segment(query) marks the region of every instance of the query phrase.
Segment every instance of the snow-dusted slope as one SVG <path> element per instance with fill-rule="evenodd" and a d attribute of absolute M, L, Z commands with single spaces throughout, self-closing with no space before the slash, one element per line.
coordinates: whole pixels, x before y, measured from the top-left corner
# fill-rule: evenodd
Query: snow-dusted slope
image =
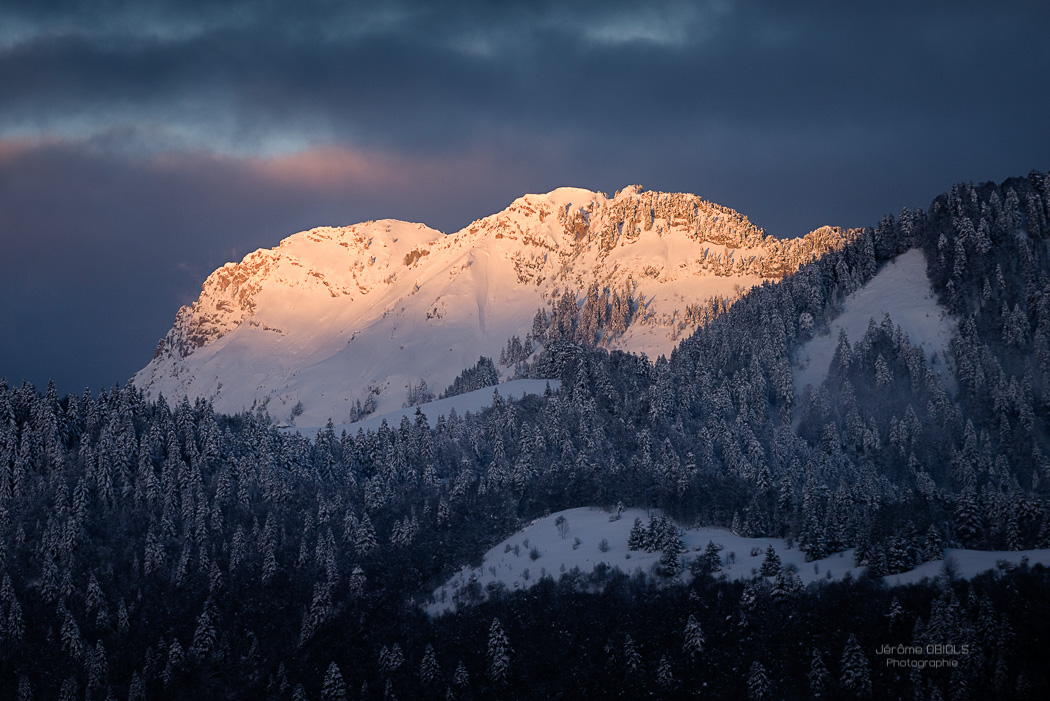
<path fill-rule="evenodd" d="M 528 588 L 544 577 L 558 578 L 575 568 L 589 575 L 600 562 L 629 574 L 638 570 L 648 575 L 663 553 L 628 549 L 628 536 L 636 517 L 647 525 L 650 513 L 640 509 L 625 509 L 618 520 L 612 520 L 609 512 L 587 506 L 559 512 L 536 520 L 488 551 L 479 567 L 466 566 L 433 592 L 426 609 L 432 616 L 453 610 L 468 600 L 468 591 L 476 581 L 482 595 L 490 584 L 499 583 L 513 591 Z M 767 546 L 772 545 L 783 567 L 797 575 L 803 585 L 823 579 L 840 579 L 846 575 L 859 576 L 866 568 L 854 566 L 852 548 L 807 564 L 802 552 L 778 538 L 746 538 L 721 528 L 682 528 L 685 551 L 681 558 L 687 565 L 702 553 L 709 541 L 722 546 L 723 575 L 733 580 L 746 580 L 757 576 L 764 560 Z M 945 551 L 945 557 L 952 560 L 957 576 L 968 578 L 1002 565 L 1018 565 L 1024 559 L 1033 564 L 1050 564 L 1050 550 L 996 552 L 953 549 Z M 943 569 L 944 561 L 926 562 L 914 570 L 883 578 L 890 585 L 918 582 L 925 577 L 938 577 Z M 683 572 L 680 579 L 688 579 L 690 575 Z M 559 517 L 565 518 L 560 529 Z"/>
<path fill-rule="evenodd" d="M 639 303 L 634 322 L 609 345 L 655 356 L 669 353 L 679 337 L 698 322 L 696 305 L 716 295 L 729 298 L 764 279 L 780 277 L 821 252 L 841 246 L 846 232 L 825 228 L 802 239 L 778 240 L 766 236 L 741 215 L 691 195 L 643 192 L 632 186 L 612 198 L 585 190 L 565 187 L 543 195 L 524 195 L 504 210 L 449 236 L 420 224 L 386 220 L 339 228 L 318 228 L 289 237 L 274 249 L 257 251 L 214 272 L 204 284 L 200 299 L 179 311 L 174 326 L 159 345 L 153 361 L 132 379 L 149 394 L 211 398 L 217 410 L 229 412 L 264 407 L 276 418 L 304 426 L 348 423 L 353 402 L 372 396 L 380 413 L 401 408 L 408 385 L 423 379 L 438 392 L 481 355 L 497 358 L 510 335 L 527 336 L 536 310 L 567 291 L 582 298 L 590 286 L 630 292 Z M 299 401 L 303 413 L 291 417 Z"/>
<path fill-rule="evenodd" d="M 453 410 L 460 416 L 470 413 L 477 413 L 493 405 L 494 397 L 497 393 L 505 400 L 521 399 L 526 395 L 543 395 L 549 386 L 552 392 L 560 389 L 561 381 L 556 379 L 518 379 L 462 394 L 380 414 L 374 414 L 356 422 L 333 426 L 333 430 L 338 434 L 344 431 L 352 435 L 359 430 L 372 431 L 379 429 L 384 420 L 391 429 L 396 429 L 405 417 L 413 422 L 417 411 L 421 413 L 433 429 L 439 417 L 449 416 Z M 314 438 L 321 428 L 301 428 L 296 431 L 308 438 Z"/>
<path fill-rule="evenodd" d="M 925 259 L 921 250 L 916 248 L 905 252 L 889 262 L 866 284 L 847 298 L 841 314 L 831 323 L 829 334 L 814 337 L 799 350 L 793 371 L 796 394 L 800 394 L 806 386 L 819 387 L 828 373 L 841 331 L 845 331 L 850 343 L 857 343 L 865 334 L 871 321 L 880 324 L 886 314 L 906 334 L 913 345 L 920 345 L 935 368 L 945 369 L 950 341 L 955 331 L 955 324 L 945 309 L 938 304 L 927 276 Z M 943 372 L 946 381 L 951 382 L 951 373 Z"/>

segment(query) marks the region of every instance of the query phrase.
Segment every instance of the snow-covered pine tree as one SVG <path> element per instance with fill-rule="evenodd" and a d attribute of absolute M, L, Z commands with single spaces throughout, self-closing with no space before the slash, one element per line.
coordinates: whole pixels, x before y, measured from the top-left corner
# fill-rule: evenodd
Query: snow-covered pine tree
<path fill-rule="evenodd" d="M 635 677 L 640 673 L 642 665 L 642 659 L 635 642 L 630 634 L 625 634 L 623 648 L 624 652 L 623 654 L 624 670 L 627 677 L 631 678 Z"/>
<path fill-rule="evenodd" d="M 355 531 L 354 538 L 354 545 L 359 555 L 366 556 L 375 550 L 378 546 L 376 534 L 369 515 L 366 512 L 359 522 Z"/>
<path fill-rule="evenodd" d="M 202 611 L 197 620 L 197 624 L 193 637 L 192 652 L 197 659 L 205 659 L 216 646 L 218 637 L 215 607 L 213 600 L 209 597 L 205 602 Z"/>
<path fill-rule="evenodd" d="M 861 648 L 855 635 L 851 633 L 844 649 L 840 664 L 841 672 L 840 679 L 841 687 L 856 698 L 870 698 L 872 693 L 872 687 L 869 663 Z"/>
<path fill-rule="evenodd" d="M 433 646 L 428 642 L 424 650 L 423 658 L 420 664 L 420 669 L 419 674 L 421 682 L 428 687 L 434 684 L 440 674 L 440 669 Z"/>
<path fill-rule="evenodd" d="M 495 684 L 502 685 L 507 684 L 510 671 L 510 655 L 513 650 L 498 618 L 494 618 L 490 627 L 486 658 L 488 662 L 489 677 Z"/>
<path fill-rule="evenodd" d="M 811 658 L 810 669 L 807 676 L 809 684 L 809 692 L 812 699 L 821 698 L 829 691 L 830 676 L 819 648 L 813 648 Z"/>
<path fill-rule="evenodd" d="M 31 683 L 29 679 L 26 675 L 20 675 L 18 685 L 18 701 L 32 701 L 34 697 Z"/>
<path fill-rule="evenodd" d="M 469 673 L 462 660 L 460 659 L 454 672 L 452 682 L 454 686 L 462 690 L 466 688 L 469 684 Z"/>
<path fill-rule="evenodd" d="M 691 563 L 690 567 L 691 573 L 695 576 L 712 575 L 722 570 L 722 559 L 720 554 L 723 548 L 721 544 L 716 544 L 710 540 L 704 551 L 704 552 Z"/>
<path fill-rule="evenodd" d="M 747 684 L 748 690 L 748 698 L 757 701 L 764 699 L 769 698 L 772 692 L 772 686 L 765 668 L 760 662 L 756 660 L 751 665 Z"/>
<path fill-rule="evenodd" d="M 76 622 L 71 612 L 67 609 L 63 603 L 59 603 L 58 613 L 61 620 L 61 625 L 60 632 L 62 647 L 69 655 L 73 660 L 78 662 L 82 660 L 84 653 L 84 645 L 79 627 Z"/>
<path fill-rule="evenodd" d="M 21 605 L 15 593 L 9 573 L 4 572 L 2 583 L 0 587 L 0 632 L 5 644 L 13 647 L 21 642 L 25 633 L 25 627 Z"/>
<path fill-rule="evenodd" d="M 646 528 L 642 525 L 640 517 L 636 517 L 633 525 L 629 532 L 628 543 L 629 550 L 639 550 L 643 549 L 646 538 L 645 532 Z"/>
<path fill-rule="evenodd" d="M 676 685 L 676 682 L 670 662 L 666 655 L 662 655 L 657 668 L 657 683 L 665 692 L 668 691 Z"/>
<path fill-rule="evenodd" d="M 954 527 L 955 533 L 961 545 L 965 547 L 979 547 L 983 539 L 984 531 L 979 504 L 976 495 L 972 489 L 965 489 L 956 499 L 954 514 Z"/>
<path fill-rule="evenodd" d="M 660 525 L 661 532 L 658 538 L 658 544 L 662 552 L 660 563 L 665 575 L 669 577 L 675 577 L 684 570 L 681 560 L 681 556 L 685 549 L 681 534 L 671 519 L 663 518 Z"/>
<path fill-rule="evenodd" d="M 768 544 L 765 553 L 765 557 L 760 568 L 760 575 L 764 577 L 773 577 L 780 573 L 781 567 L 781 562 L 772 545 Z"/>
<path fill-rule="evenodd" d="M 176 680 L 178 675 L 183 669 L 185 665 L 185 653 L 177 637 L 173 637 L 172 641 L 169 647 L 166 665 L 162 675 L 165 688 L 171 687 Z"/>
<path fill-rule="evenodd" d="M 321 693 L 321 697 L 322 701 L 346 701 L 347 697 L 347 688 L 339 667 L 335 661 L 332 661 L 327 670 L 323 682 Z"/>
<path fill-rule="evenodd" d="M 683 635 L 684 639 L 682 651 L 689 655 L 693 663 L 695 664 L 704 650 L 706 640 L 700 625 L 694 614 L 690 614 L 687 620 Z"/>

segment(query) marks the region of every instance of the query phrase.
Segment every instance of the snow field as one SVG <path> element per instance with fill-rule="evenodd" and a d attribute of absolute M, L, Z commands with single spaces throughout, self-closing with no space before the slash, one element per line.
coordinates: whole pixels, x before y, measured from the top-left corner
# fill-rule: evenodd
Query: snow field
<path fill-rule="evenodd" d="M 911 344 L 922 346 L 929 361 L 937 360 L 934 369 L 944 369 L 943 375 L 950 384 L 953 379 L 945 364 L 950 341 L 955 332 L 955 324 L 945 309 L 938 304 L 927 278 L 925 256 L 917 247 L 901 254 L 887 264 L 866 284 L 847 298 L 841 314 L 831 323 L 829 334 L 815 337 L 802 346 L 793 365 L 793 373 L 796 396 L 800 396 L 807 385 L 818 388 L 827 376 L 838 343 L 840 331 L 845 330 L 851 344 L 859 342 L 868 329 L 870 319 L 880 325 L 886 313 L 907 335 Z"/>
<path fill-rule="evenodd" d="M 661 514 L 637 508 L 625 509 L 617 520 L 610 520 L 615 514 L 595 507 L 580 507 L 551 514 L 535 521 L 486 552 L 481 567 L 465 566 L 435 591 L 425 609 L 431 617 L 453 611 L 467 603 L 462 593 L 476 581 L 483 593 L 490 584 L 501 583 L 511 591 L 527 589 L 544 577 L 558 578 L 575 568 L 588 575 L 600 563 L 629 574 L 638 571 L 648 575 L 663 553 L 628 549 L 627 541 L 636 517 L 646 526 L 651 514 Z M 745 538 L 720 527 L 680 528 L 686 551 L 682 557 L 686 567 L 703 552 L 709 540 L 722 546 L 723 575 L 732 580 L 748 580 L 758 575 L 768 545 L 772 545 L 784 568 L 795 573 L 804 585 L 825 579 L 841 579 L 848 573 L 856 578 L 867 568 L 853 566 L 853 549 L 835 553 L 826 558 L 809 562 L 798 548 L 789 548 L 785 540 L 777 538 Z M 990 552 L 957 549 L 945 551 L 957 564 L 957 576 L 968 578 L 997 567 L 1002 562 L 1018 565 L 1024 557 L 1032 564 L 1050 565 L 1050 550 Z M 888 585 L 906 584 L 941 575 L 943 561 L 927 562 L 912 571 L 884 578 Z M 672 581 L 686 582 L 691 579 L 688 569 Z"/>
<path fill-rule="evenodd" d="M 625 190 L 616 198 L 577 188 L 560 188 L 549 193 L 522 196 L 504 210 L 448 235 L 420 224 L 385 219 L 344 227 L 322 227 L 290 236 L 273 249 L 256 251 L 239 263 L 229 263 L 210 275 L 195 305 L 182 309 L 164 351 L 132 379 L 151 398 L 162 392 L 172 402 L 184 396 L 209 398 L 218 412 L 266 410 L 275 420 L 305 427 L 350 423 L 356 402 L 374 401 L 380 413 L 398 410 L 410 386 L 424 378 L 432 391 L 440 392 L 481 355 L 496 359 L 512 334 L 524 339 L 531 329 L 534 313 L 567 291 L 583 294 L 591 283 L 614 290 L 631 289 L 642 306 L 627 333 L 611 342 L 612 347 L 649 356 L 667 355 L 692 328 L 681 329 L 688 305 L 719 296 L 732 298 L 763 280 L 753 273 L 715 271 L 706 256 L 764 257 L 757 231 L 748 247 L 736 249 L 701 239 L 749 229 L 745 218 L 686 195 Z M 674 200 L 700 217 L 691 223 L 679 217 L 656 216 L 645 229 L 636 221 L 608 248 L 595 237 L 580 238 L 564 226 L 573 216 L 591 221 L 591 234 L 602 229 L 616 207 L 635 200 L 650 205 Z M 183 341 L 196 349 L 184 357 L 174 351 Z"/>
<path fill-rule="evenodd" d="M 511 381 L 450 397 L 369 417 L 361 421 L 334 426 L 334 430 L 338 434 L 344 430 L 349 434 L 356 434 L 359 428 L 368 431 L 378 430 L 384 419 L 390 428 L 396 429 L 404 416 L 413 422 L 417 408 L 423 413 L 432 429 L 436 424 L 438 417 L 447 416 L 454 409 L 459 416 L 463 416 L 466 412 L 477 413 L 492 406 L 496 391 L 505 400 L 519 399 L 527 395 L 543 395 L 548 385 L 552 391 L 557 391 L 561 385 L 561 381 L 556 379 L 523 379 Z M 295 429 L 301 434 L 312 439 L 321 429 L 317 427 Z"/>
<path fill-rule="evenodd" d="M 970 579 L 986 571 L 1019 566 L 1026 559 L 1030 565 L 1040 564 L 1050 567 L 1050 550 L 1002 551 L 982 551 L 962 549 L 945 549 L 943 560 L 924 563 L 913 569 L 899 574 L 886 576 L 884 580 L 890 585 L 902 585 L 918 583 L 925 578 L 932 578 L 942 575 L 946 560 L 953 563 L 956 577 L 964 579 Z"/>

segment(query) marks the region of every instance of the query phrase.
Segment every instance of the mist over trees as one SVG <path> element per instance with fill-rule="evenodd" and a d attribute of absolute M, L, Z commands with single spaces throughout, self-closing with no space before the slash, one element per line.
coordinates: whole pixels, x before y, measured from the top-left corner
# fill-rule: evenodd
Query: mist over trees
<path fill-rule="evenodd" d="M 1050 547 L 1050 249 L 1050 175 L 1036 173 L 999 184 L 957 185 L 923 211 L 904 211 L 848 238 L 781 281 L 757 287 L 708 317 L 669 357 L 650 361 L 600 346 L 639 310 L 628 292 L 593 289 L 560 297 L 549 316 L 542 309 L 526 342 L 510 338 L 500 362 L 523 376 L 561 379 L 561 391 L 438 420 L 433 430 L 421 415 L 373 431 L 337 435 L 330 424 L 311 441 L 256 414 L 217 415 L 206 401 L 148 402 L 132 385 L 60 398 L 53 389 L 0 385 L 0 686 L 16 698 L 533 698 L 562 695 L 691 697 L 1035 697 L 1046 689 L 1047 622 L 1029 609 L 1050 599 L 1050 574 L 1039 566 L 889 590 L 879 577 L 937 559 L 948 546 L 1012 550 Z M 584 504 L 619 505 L 658 507 L 678 522 L 726 526 L 741 534 L 787 537 L 814 560 L 852 547 L 869 577 L 801 587 L 769 552 L 760 575 L 748 583 L 717 578 L 722 556 L 713 544 L 694 562 L 689 585 L 664 586 L 677 575 L 670 558 L 653 578 L 631 577 L 605 569 L 542 581 L 524 593 L 495 590 L 454 614 L 429 620 L 416 605 L 444 578 L 537 515 Z M 911 247 L 922 248 L 937 297 L 959 322 L 949 357 L 936 369 L 890 318 L 874 321 L 861 339 L 841 339 L 822 386 L 796 396 L 790 367 L 802 343 L 827 329 L 848 295 L 874 277 L 885 262 Z M 968 645 L 958 665 L 919 670 L 887 666 L 879 645 Z M 489 386 L 499 378 L 495 362 L 484 357 L 443 392 L 444 397 Z M 637 546 L 673 551 L 677 534 L 669 519 L 638 526 Z M 409 388 L 409 400 L 430 394 L 419 385 Z"/>

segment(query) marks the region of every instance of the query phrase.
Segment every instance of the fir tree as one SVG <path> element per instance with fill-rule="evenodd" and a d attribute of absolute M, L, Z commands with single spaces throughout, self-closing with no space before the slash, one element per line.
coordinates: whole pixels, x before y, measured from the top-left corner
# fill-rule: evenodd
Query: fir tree
<path fill-rule="evenodd" d="M 940 534 L 935 526 L 931 524 L 926 533 L 921 554 L 922 560 L 925 562 L 934 561 L 940 559 L 943 553 L 943 543 L 941 539 Z"/>
<path fill-rule="evenodd" d="M 748 688 L 748 698 L 756 700 L 769 698 L 771 693 L 771 684 L 765 668 L 759 661 L 754 661 L 751 666 L 747 684 Z"/>
<path fill-rule="evenodd" d="M 488 667 L 490 679 L 497 684 L 502 685 L 507 683 L 510 667 L 510 655 L 513 650 L 498 618 L 494 618 L 490 627 L 487 654 Z"/>
<path fill-rule="evenodd" d="M 670 663 L 666 655 L 662 655 L 657 670 L 657 682 L 661 688 L 666 691 L 671 689 L 676 683 Z"/>
<path fill-rule="evenodd" d="M 767 547 L 764 560 L 760 568 L 760 575 L 764 577 L 773 577 L 780 573 L 781 567 L 781 560 L 770 543 Z"/>
<path fill-rule="evenodd" d="M 684 634 L 683 651 L 688 654 L 695 664 L 703 651 L 706 640 L 699 623 L 694 615 L 690 614 L 685 627 Z"/>
<path fill-rule="evenodd" d="M 461 659 L 458 663 L 455 671 L 453 675 L 453 685 L 461 689 L 466 688 L 469 684 L 469 673 Z"/>
<path fill-rule="evenodd" d="M 976 496 L 972 489 L 967 489 L 957 498 L 954 516 L 955 530 L 961 544 L 967 547 L 975 547 L 980 546 L 984 530 Z"/>
<path fill-rule="evenodd" d="M 711 575 L 721 571 L 722 567 L 722 559 L 720 554 L 723 546 L 716 544 L 712 541 L 709 541 L 703 554 L 696 558 L 690 566 L 691 571 L 694 576 Z"/>
<path fill-rule="evenodd" d="M 639 550 L 643 548 L 646 539 L 645 528 L 642 524 L 640 518 L 636 517 L 633 525 L 629 532 L 628 547 L 631 550 Z"/>
<path fill-rule="evenodd" d="M 829 686 L 830 676 L 819 649 L 813 647 L 810 669 L 807 676 L 809 684 L 809 691 L 812 698 L 822 698 L 825 693 L 827 693 Z"/>
<path fill-rule="evenodd" d="M 428 643 L 425 648 L 423 658 L 421 662 L 419 675 L 421 680 L 425 686 L 431 686 L 440 674 L 440 668 L 432 645 Z"/>
<path fill-rule="evenodd" d="M 30 701 L 34 698 L 32 686 L 27 676 L 23 675 L 20 675 L 18 685 L 18 701 Z"/>
<path fill-rule="evenodd" d="M 634 677 L 641 671 L 642 663 L 642 658 L 631 635 L 626 633 L 624 640 L 624 652 L 623 656 L 625 673 L 629 678 Z"/>
<path fill-rule="evenodd" d="M 62 620 L 60 634 L 61 635 L 62 647 L 70 656 L 73 660 L 78 662 L 82 659 L 84 652 L 84 646 L 80 630 L 72 614 L 60 602 L 59 607 L 59 615 Z"/>
<path fill-rule="evenodd" d="M 59 701 L 78 701 L 78 697 L 79 685 L 74 677 L 67 677 L 62 684 L 58 698 Z"/>
<path fill-rule="evenodd" d="M 334 661 L 330 663 L 324 678 L 321 694 L 322 701 L 346 701 L 347 697 L 347 688 L 338 665 Z"/>
<path fill-rule="evenodd" d="M 840 665 L 841 669 L 840 682 L 843 688 L 853 696 L 859 698 L 870 698 L 872 691 L 869 664 L 859 644 L 855 635 L 851 634 L 844 649 Z"/>
<path fill-rule="evenodd" d="M 681 573 L 683 569 L 681 559 L 681 555 L 685 550 L 681 537 L 677 529 L 674 525 L 669 523 L 662 539 L 663 540 L 662 547 L 663 552 L 659 562 L 666 577 L 674 577 Z"/>
<path fill-rule="evenodd" d="M 5 572 L 0 587 L 0 634 L 2 634 L 6 644 L 13 646 L 21 642 L 25 633 L 25 627 L 21 605 L 15 593 L 9 574 Z"/>
<path fill-rule="evenodd" d="M 354 537 L 354 545 L 358 553 L 362 556 L 366 556 L 375 550 L 378 546 L 375 530 L 367 513 L 366 513 L 357 526 Z"/>
<path fill-rule="evenodd" d="M 162 676 L 165 688 L 170 688 L 185 665 L 185 655 L 182 646 L 177 638 L 174 637 L 168 651 L 168 659 Z"/>
<path fill-rule="evenodd" d="M 203 659 L 214 649 L 217 642 L 218 633 L 216 625 L 216 617 L 214 603 L 210 597 L 205 603 L 202 612 L 198 618 L 193 638 L 192 652 L 199 659 Z"/>

